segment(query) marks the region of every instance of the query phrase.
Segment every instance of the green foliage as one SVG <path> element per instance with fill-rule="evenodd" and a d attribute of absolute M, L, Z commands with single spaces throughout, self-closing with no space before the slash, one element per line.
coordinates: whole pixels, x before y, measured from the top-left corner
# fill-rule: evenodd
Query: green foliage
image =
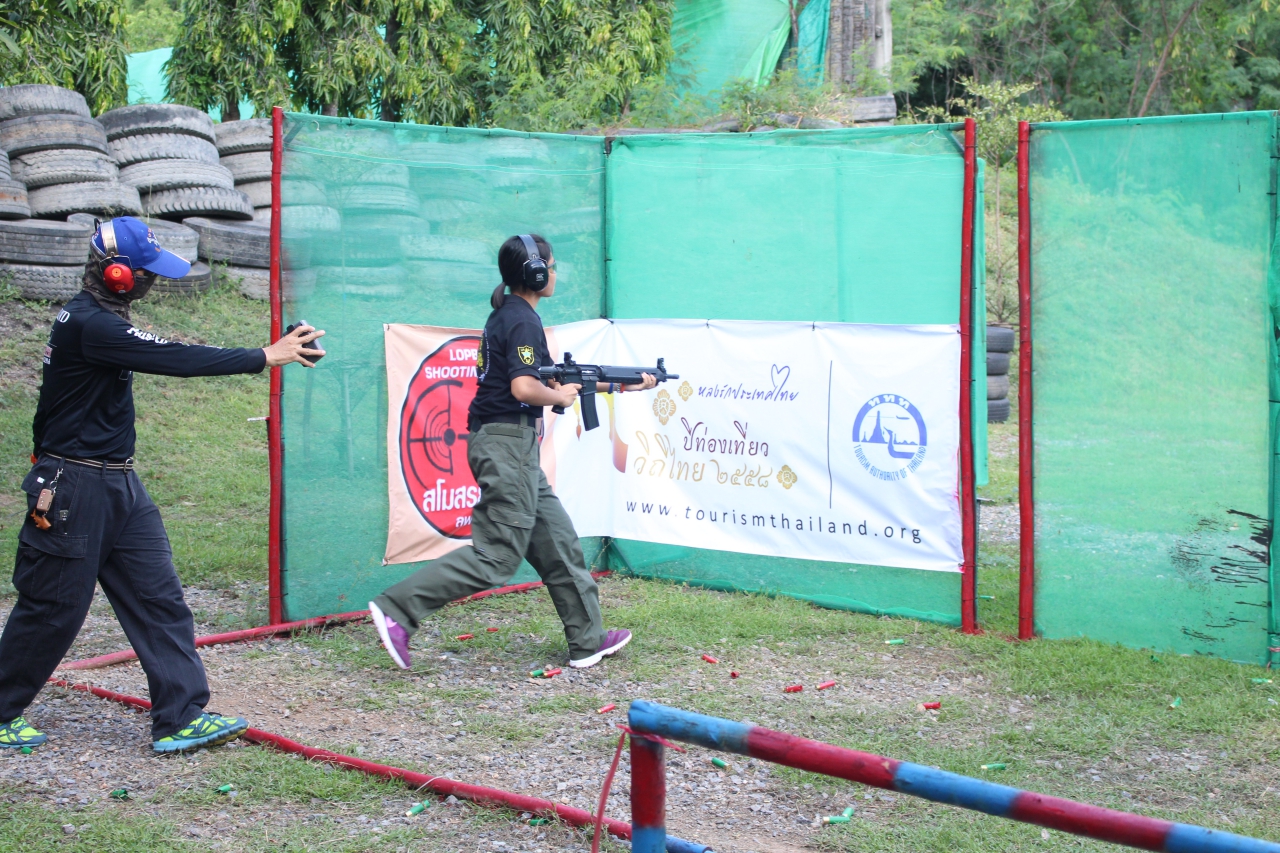
<path fill-rule="evenodd" d="M 1280 94 L 1280 10 L 1272 0 L 1086 0 L 1065 4 L 1041 0 L 902 0 L 894 5 L 895 29 L 894 87 L 899 93 L 941 105 L 959 77 L 970 76 L 985 83 L 996 80 L 1033 85 L 1035 100 L 1044 103 L 1057 102 L 1065 114 L 1077 119 L 1272 108 Z M 941 97 L 933 92 L 937 79 L 945 80 Z"/>
<path fill-rule="evenodd" d="M 130 0 L 126 15 L 125 40 L 128 53 L 144 52 L 177 44 L 182 28 L 182 14 L 177 0 Z"/>
<path fill-rule="evenodd" d="M 0 84 L 45 83 L 73 89 L 84 95 L 95 115 L 127 102 L 127 74 L 123 7 L 108 0 L 0 0 Z"/>
<path fill-rule="evenodd" d="M 182 30 L 166 69 L 169 77 L 167 94 L 170 100 L 206 110 L 216 107 L 222 108 L 224 119 L 238 117 L 238 103 L 248 99 L 264 115 L 275 105 L 285 103 L 290 89 L 287 71 L 277 58 L 276 47 L 277 39 L 292 26 L 297 10 L 294 3 L 263 4 L 252 0 L 181 0 Z"/>

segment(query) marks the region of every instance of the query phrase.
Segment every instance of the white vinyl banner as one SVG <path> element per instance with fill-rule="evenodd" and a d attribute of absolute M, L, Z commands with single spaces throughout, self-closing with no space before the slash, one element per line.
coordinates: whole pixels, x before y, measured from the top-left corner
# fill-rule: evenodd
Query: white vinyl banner
<path fill-rule="evenodd" d="M 579 410 L 548 419 L 549 436 L 543 448 L 543 464 L 581 536 L 599 535 L 731 552 L 958 572 L 962 558 L 958 486 L 960 341 L 958 327 L 675 320 L 598 321 L 555 326 L 548 335 L 557 362 L 565 351 L 582 364 L 654 365 L 659 356 L 678 378 L 646 392 L 596 396 L 600 429 L 583 431 Z"/>

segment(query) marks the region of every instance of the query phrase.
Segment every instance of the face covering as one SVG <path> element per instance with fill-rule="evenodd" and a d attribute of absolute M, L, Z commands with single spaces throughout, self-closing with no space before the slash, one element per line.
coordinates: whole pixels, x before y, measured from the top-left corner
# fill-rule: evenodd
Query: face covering
<path fill-rule="evenodd" d="M 134 287 L 125 294 L 117 294 L 106 287 L 101 274 L 101 261 L 92 257 L 87 263 L 82 281 L 84 290 L 89 291 L 101 306 L 126 320 L 130 320 L 130 304 L 145 297 L 155 282 L 156 277 L 153 273 L 143 270 L 134 271 Z"/>

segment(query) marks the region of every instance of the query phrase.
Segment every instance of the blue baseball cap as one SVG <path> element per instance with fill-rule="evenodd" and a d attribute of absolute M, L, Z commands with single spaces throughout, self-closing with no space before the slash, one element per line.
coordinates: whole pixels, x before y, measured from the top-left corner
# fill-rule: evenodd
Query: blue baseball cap
<path fill-rule="evenodd" d="M 143 269 L 166 278 L 178 279 L 187 275 L 191 267 L 190 263 L 177 255 L 161 248 L 152 231 L 145 223 L 135 217 L 126 216 L 115 218 L 101 224 L 92 239 L 92 247 L 104 256 L 125 258 L 134 270 Z"/>

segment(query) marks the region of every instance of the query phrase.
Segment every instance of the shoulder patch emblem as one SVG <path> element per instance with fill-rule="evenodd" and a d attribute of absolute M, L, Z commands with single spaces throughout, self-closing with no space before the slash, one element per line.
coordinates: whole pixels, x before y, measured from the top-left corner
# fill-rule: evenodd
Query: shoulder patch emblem
<path fill-rule="evenodd" d="M 517 346 L 517 352 L 522 362 L 526 365 L 532 366 L 534 363 L 534 349 L 530 346 Z"/>

